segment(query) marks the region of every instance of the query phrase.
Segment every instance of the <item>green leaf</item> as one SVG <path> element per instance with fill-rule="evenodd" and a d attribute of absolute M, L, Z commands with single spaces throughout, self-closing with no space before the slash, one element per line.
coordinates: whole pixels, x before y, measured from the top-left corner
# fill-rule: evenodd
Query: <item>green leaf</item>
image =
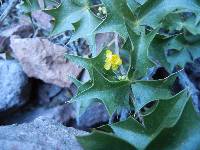
<path fill-rule="evenodd" d="M 150 49 L 150 54 L 151 58 L 153 58 L 156 63 L 161 65 L 161 66 L 165 67 L 166 70 L 171 73 L 174 69 L 175 66 L 179 66 L 183 68 L 187 62 L 191 62 L 195 60 L 196 58 L 200 57 L 200 43 L 198 40 L 192 43 L 187 40 L 186 39 L 183 35 L 178 35 L 180 36 L 171 37 L 166 39 L 156 38 L 153 42 Z M 190 39 L 192 38 L 191 36 Z"/>
<path fill-rule="evenodd" d="M 200 145 L 200 120 L 200 115 L 195 112 L 192 104 L 192 100 L 190 100 L 187 104 L 181 116 L 176 125 L 172 128 L 166 129 L 158 136 L 156 138 L 148 147 L 147 149 L 152 150 L 158 149 L 167 150 L 177 149 L 178 150 L 184 150 L 186 149 L 195 150 L 199 149 Z"/>
<path fill-rule="evenodd" d="M 23 2 L 20 6 L 20 7 L 25 13 L 29 13 L 40 9 L 40 6 L 37 0 L 23 0 Z"/>
<path fill-rule="evenodd" d="M 102 51 L 97 57 L 93 58 L 84 58 L 76 56 L 66 54 L 66 58 L 81 66 L 85 68 L 89 71 L 92 81 L 89 81 L 86 86 L 84 84 L 80 87 L 78 91 L 81 91 L 70 101 L 78 101 L 84 104 L 79 104 L 82 106 L 87 106 L 92 102 L 90 101 L 98 99 L 100 100 L 104 103 L 110 115 L 112 115 L 115 111 L 119 110 L 123 107 L 129 108 L 129 97 L 130 85 L 130 81 L 126 80 L 122 81 L 116 81 L 116 79 L 114 79 L 114 73 L 110 71 L 106 71 L 104 68 L 105 54 L 105 50 L 102 50 Z M 85 108 L 81 109 L 85 111 Z"/>
<path fill-rule="evenodd" d="M 76 120 L 78 125 L 79 123 L 79 118 L 82 116 L 89 106 L 90 106 L 94 103 L 101 102 L 100 100 L 96 99 L 86 99 L 88 100 L 83 99 L 81 100 L 76 102 Z"/>
<path fill-rule="evenodd" d="M 188 62 L 192 61 L 188 50 L 184 48 L 184 46 L 183 44 L 187 44 L 183 42 L 182 44 L 181 40 L 182 40 L 182 35 L 179 36 L 166 38 L 166 39 L 159 38 L 155 38 L 150 48 L 150 53 L 151 58 L 153 58 L 156 63 L 163 67 L 170 73 L 172 73 L 174 69 L 174 67 L 178 65 L 179 66 L 184 67 L 186 62 Z M 177 38 L 180 37 L 181 37 L 181 38 Z"/>
<path fill-rule="evenodd" d="M 86 101 L 93 99 L 98 99 L 102 101 L 105 105 L 107 109 L 109 114 L 112 115 L 116 110 L 121 111 L 119 110 L 123 107 L 129 108 L 129 98 L 130 82 L 128 81 L 111 81 L 107 80 L 104 76 L 95 69 L 93 71 L 93 76 L 94 78 L 92 87 L 89 87 L 91 88 L 85 90 L 77 95 L 71 100 L 72 102 L 77 101 L 85 102 Z"/>
<path fill-rule="evenodd" d="M 169 56 L 167 56 L 167 60 L 171 67 L 170 68 L 171 72 L 173 70 L 175 66 L 180 66 L 181 68 L 185 68 L 184 67 L 187 62 L 191 62 L 191 60 L 192 62 L 191 57 L 187 49 L 184 49 L 180 51 L 178 50 L 173 50 L 173 54 Z"/>
<path fill-rule="evenodd" d="M 195 117 L 194 113 L 192 113 L 193 119 L 189 118 L 191 113 L 187 113 L 188 105 L 190 108 L 191 112 L 195 112 L 190 102 L 192 101 L 188 102 L 189 98 L 186 91 L 183 91 L 175 96 L 169 100 L 161 100 L 157 106 L 154 112 L 149 115 L 145 116 L 144 117 L 145 128 L 138 122 L 132 118 L 129 118 L 125 121 L 117 123 L 110 125 L 115 134 L 99 131 L 95 131 L 91 134 L 86 136 L 78 137 L 78 140 L 83 147 L 83 148 L 88 150 L 92 149 L 126 149 L 130 150 L 135 149 L 145 149 L 154 139 L 158 140 L 155 145 L 155 149 L 163 149 L 156 145 L 164 145 L 163 150 L 167 146 L 172 149 L 174 148 L 169 146 L 171 141 L 180 148 L 182 144 L 176 144 L 176 136 L 173 136 L 174 133 L 177 135 L 184 135 L 182 128 L 178 128 L 174 132 L 173 128 L 177 126 L 176 124 L 180 122 L 185 114 L 188 116 L 187 121 L 183 120 L 181 125 L 194 132 L 198 137 L 198 128 L 200 121 L 198 117 Z M 191 142 L 185 142 L 188 143 L 193 142 L 191 143 L 196 144 L 192 147 L 196 147 L 199 143 L 199 138 L 191 138 L 192 136 L 188 131 L 188 130 L 184 137 L 188 139 Z M 166 132 L 166 130 L 170 132 L 165 137 L 164 135 L 162 140 L 159 139 L 159 134 L 162 135 Z M 183 125 L 185 123 L 189 124 L 196 123 L 192 125 L 196 127 L 191 129 L 188 125 Z M 165 144 L 165 138 L 170 143 Z M 168 139 L 168 135 L 172 135 L 173 137 Z M 178 141 L 183 138 L 180 136 L 178 137 Z M 187 111 L 186 113 L 181 113 Z M 110 129 L 107 130 L 110 131 Z M 173 140 L 170 139 L 175 139 Z"/>
<path fill-rule="evenodd" d="M 96 17 L 90 10 L 90 4 L 89 0 L 82 1 L 62 0 L 61 4 L 60 4 L 57 8 L 48 10 L 44 11 L 46 12 L 55 18 L 54 25 L 54 27 L 51 34 L 52 36 L 55 35 L 59 34 L 67 30 L 75 30 L 75 32 L 71 39 L 71 41 L 73 41 L 79 38 L 87 38 L 93 35 L 94 34 L 93 32 L 98 26 L 102 21 L 102 20 Z"/>
<path fill-rule="evenodd" d="M 142 80 L 134 81 L 136 82 L 131 85 L 133 94 L 134 94 L 135 102 L 134 100 L 135 111 L 137 112 L 143 107 L 147 104 L 152 101 L 163 99 L 169 99 L 172 97 L 172 93 L 171 90 L 174 82 L 176 78 L 176 74 L 173 74 L 167 78 L 159 80 L 147 80 L 149 81 Z"/>
<path fill-rule="evenodd" d="M 173 12 L 193 12 L 198 16 L 200 12 L 200 5 L 199 1 L 193 0 L 153 0 L 149 0 L 140 7 L 135 11 L 139 14 L 137 15 L 138 21 L 137 19 L 138 25 L 146 25 L 154 28 L 158 26 L 160 23 L 162 19 L 163 19 L 169 14 Z"/>
<path fill-rule="evenodd" d="M 179 13 L 172 13 L 167 16 L 166 17 L 163 21 L 163 27 L 166 29 L 168 29 L 172 31 L 175 30 L 182 31 L 180 30 L 185 29 L 194 35 L 200 34 L 200 25 L 195 23 L 197 22 L 196 21 L 197 17 L 193 14 L 189 13 L 190 14 L 186 13 L 187 14 Z"/>
<path fill-rule="evenodd" d="M 125 39 L 126 39 L 128 35 L 127 32 L 125 25 L 125 19 L 130 20 L 134 20 L 135 18 L 135 17 L 132 13 L 126 1 L 122 0 L 111 0 L 113 1 L 107 0 L 102 0 L 102 1 L 105 6 L 107 10 L 107 16 L 106 18 L 100 25 L 96 30 L 96 32 L 100 33 L 109 32 L 115 32 L 119 33 L 119 35 Z"/>
<path fill-rule="evenodd" d="M 76 87 L 78 87 L 82 86 L 83 83 L 77 79 L 75 78 L 77 77 L 69 76 L 68 75 L 69 80 L 70 80 L 74 83 Z"/>
<path fill-rule="evenodd" d="M 115 123 L 117 124 L 112 124 L 111 126 L 115 134 L 116 135 L 120 138 L 124 139 L 125 140 L 134 146 L 138 149 L 144 149 L 166 128 L 170 128 L 174 126 L 176 124 L 180 117 L 189 98 L 186 91 L 183 91 L 175 96 L 168 100 L 160 100 L 158 105 L 154 112 L 149 115 L 145 116 L 144 117 L 144 122 L 145 126 L 144 127 L 138 122 L 135 119 L 131 118 L 123 122 Z M 158 150 L 158 147 L 154 148 Z M 163 144 L 164 139 L 163 141 L 161 141 Z M 164 137 L 167 138 L 169 137 Z"/>
<path fill-rule="evenodd" d="M 141 0 L 127 0 L 127 4 L 131 10 L 133 14 L 134 14 L 138 7 L 139 8 L 141 6 L 140 2 L 137 2 Z"/>
<path fill-rule="evenodd" d="M 93 58 L 85 58 L 78 56 L 71 55 L 67 54 L 65 54 L 66 59 L 67 59 L 88 70 L 89 73 L 91 78 L 93 78 L 93 70 L 95 69 L 104 76 L 110 80 L 114 80 L 115 76 L 115 75 L 112 71 L 108 71 L 104 69 L 104 67 L 106 56 L 105 57 L 106 48 L 102 50 L 99 55 Z"/>
<path fill-rule="evenodd" d="M 39 0 L 23 0 L 23 3 L 20 5 L 20 9 L 22 9 L 24 13 L 29 13 L 39 10 L 44 9 L 43 7 L 42 9 L 38 1 Z M 53 4 L 57 4 L 56 0 L 43 0 L 44 4 L 44 8 L 45 7 L 50 3 Z"/>
<path fill-rule="evenodd" d="M 127 24 L 127 28 L 130 40 L 131 40 L 132 46 L 133 48 L 130 53 L 131 57 L 131 62 L 130 69 L 128 75 L 129 73 L 129 78 L 133 78 L 137 79 L 145 76 L 149 68 L 153 67 L 155 64 L 149 59 L 149 55 L 148 53 L 150 45 L 156 35 L 158 28 L 155 30 L 147 34 L 146 34 L 143 32 L 139 35 L 136 34 L 130 26 L 130 25 Z"/>
<path fill-rule="evenodd" d="M 78 137 L 77 138 L 78 141 L 82 146 L 85 150 L 112 150 L 110 149 L 117 150 L 133 150 L 135 149 L 132 145 L 121 139 L 111 134 L 106 133 L 104 132 L 96 131 L 91 134 L 86 136 Z"/>
<path fill-rule="evenodd" d="M 156 64 L 160 65 L 160 66 L 165 68 L 168 72 L 169 72 L 173 71 L 171 69 L 170 63 L 168 63 L 166 56 L 166 50 L 165 52 L 166 48 L 165 50 L 166 43 L 170 40 L 168 39 L 163 39 L 159 37 L 156 37 L 153 41 L 151 45 L 149 50 L 149 54 Z"/>
<path fill-rule="evenodd" d="M 96 102 L 100 102 L 100 100 L 96 99 L 91 99 L 85 100 L 83 99 L 76 102 L 76 117 L 78 122 L 80 120 L 78 120 L 79 118 L 86 110 L 92 103 Z M 93 86 L 93 83 L 90 79 L 89 81 L 79 86 L 78 85 L 78 90 L 77 95 L 82 93 L 83 92 L 87 90 Z"/>

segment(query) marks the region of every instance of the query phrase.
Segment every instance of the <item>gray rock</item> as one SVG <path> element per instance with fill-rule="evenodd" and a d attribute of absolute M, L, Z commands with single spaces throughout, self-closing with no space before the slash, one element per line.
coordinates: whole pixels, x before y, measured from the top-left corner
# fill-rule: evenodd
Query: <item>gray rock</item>
<path fill-rule="evenodd" d="M 198 59 L 197 59 L 193 62 L 195 63 L 187 63 L 185 67 L 186 73 L 187 71 L 187 74 L 192 82 L 193 82 L 200 91 L 200 58 Z"/>
<path fill-rule="evenodd" d="M 63 104 L 65 105 L 60 105 L 52 107 L 35 107 L 31 109 L 26 111 L 18 112 L 12 115 L 9 115 L 9 117 L 3 118 L 2 124 L 12 124 L 16 123 L 20 124 L 23 123 L 27 123 L 31 122 L 35 119 L 39 117 L 43 117 L 48 118 L 57 122 L 64 124 L 69 124 L 70 120 L 74 120 L 75 118 L 76 113 L 74 108 L 73 105 L 74 104 Z"/>
<path fill-rule="evenodd" d="M 22 24 L 15 24 L 11 26 L 8 26 L 10 27 L 0 33 L 1 36 L 6 37 L 7 37 L 7 38 L 12 36 L 13 35 L 20 36 L 18 37 L 24 38 L 29 37 L 32 33 L 33 35 L 33 28 L 31 24 L 26 24 L 28 25 Z"/>
<path fill-rule="evenodd" d="M 0 60 L 0 112 L 4 112 L 4 111 L 19 107 L 26 103 L 29 97 L 30 87 L 28 80 L 28 77 L 25 75 L 20 66 L 16 61 L 12 60 Z"/>
<path fill-rule="evenodd" d="M 51 22 L 52 18 L 51 16 L 44 12 L 40 10 L 32 12 L 32 16 L 36 21 L 38 26 L 44 29 L 50 30 L 52 26 Z"/>
<path fill-rule="evenodd" d="M 62 90 L 62 88 L 58 86 L 51 84 L 46 83 L 38 81 L 36 81 L 37 83 L 36 88 L 37 86 L 36 90 L 37 94 L 36 100 L 37 100 L 39 104 L 43 105 L 44 104 L 48 104 L 51 100 L 53 98 L 59 94 Z"/>
<path fill-rule="evenodd" d="M 197 91 L 194 92 L 196 96 L 199 99 L 195 99 L 193 96 L 193 102 L 195 106 L 196 107 L 197 107 L 200 112 L 200 58 L 196 59 L 193 63 L 187 63 L 185 67 L 185 70 L 190 80 L 194 85 L 196 87 Z"/>
<path fill-rule="evenodd" d="M 82 149 L 79 144 L 76 140 L 75 136 L 88 134 L 86 132 L 77 130 L 73 128 L 67 128 L 64 126 L 56 122 L 43 118 L 40 117 L 35 120 L 31 123 L 16 125 L 4 126 L 0 127 L 0 149 L 3 150 L 37 150 L 82 150 Z"/>
<path fill-rule="evenodd" d="M 98 103 L 94 103 L 90 106 L 88 108 L 82 116 L 80 117 L 78 127 L 82 129 L 87 129 L 99 126 L 100 125 L 107 123 L 109 119 L 109 116 L 105 107 L 103 104 L 96 102 Z"/>
<path fill-rule="evenodd" d="M 66 88 L 65 88 L 60 91 L 62 92 L 60 92 L 55 96 L 51 99 L 51 105 L 50 103 L 51 107 L 53 105 L 60 105 L 67 102 L 68 101 L 72 98 L 71 88 L 70 90 Z"/>

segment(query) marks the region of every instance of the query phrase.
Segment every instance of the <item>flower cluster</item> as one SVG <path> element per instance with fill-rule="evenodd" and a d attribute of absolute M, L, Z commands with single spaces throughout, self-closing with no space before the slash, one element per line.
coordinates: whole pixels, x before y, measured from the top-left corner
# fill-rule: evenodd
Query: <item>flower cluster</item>
<path fill-rule="evenodd" d="M 122 60 L 121 59 L 117 54 L 113 54 L 111 50 L 106 50 L 106 56 L 104 68 L 107 70 L 108 70 L 112 69 L 113 71 L 117 70 L 120 65 L 122 64 Z"/>

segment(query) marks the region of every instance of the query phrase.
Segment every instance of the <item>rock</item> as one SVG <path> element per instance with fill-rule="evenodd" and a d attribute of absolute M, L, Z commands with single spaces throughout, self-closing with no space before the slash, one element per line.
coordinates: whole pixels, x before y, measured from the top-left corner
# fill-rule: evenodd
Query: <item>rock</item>
<path fill-rule="evenodd" d="M 0 140 L 1 150 L 27 150 L 27 148 L 30 150 L 45 150 L 43 149 L 52 150 L 82 150 L 82 149 L 79 144 L 76 140 L 75 136 L 78 136 L 87 134 L 86 132 L 74 129 L 75 128 L 67 128 L 64 126 L 58 123 L 45 118 L 40 117 L 40 118 L 35 119 L 34 121 L 30 123 L 26 123 L 19 125 L 1 126 L 0 129 Z"/>
<path fill-rule="evenodd" d="M 17 59 L 18 59 L 22 66 L 24 71 L 29 77 L 33 77 L 42 80 L 47 83 L 55 84 L 61 87 L 68 87 L 70 86 L 72 82 L 68 80 L 67 75 L 71 75 L 75 77 L 77 77 L 80 73 L 82 69 L 76 66 L 70 62 L 66 62 L 64 58 L 64 52 L 65 54 L 66 50 L 64 47 L 56 45 L 52 43 L 46 39 L 38 38 L 26 38 L 24 39 L 13 37 L 11 39 L 11 45 L 10 45 L 16 58 Z"/>
<path fill-rule="evenodd" d="M 62 91 L 58 93 L 60 94 L 58 94 L 51 99 L 51 105 L 57 105 L 62 104 L 70 100 L 72 97 L 73 96 L 71 92 L 71 87 L 70 89 L 66 88 L 65 88 L 61 90 Z"/>
<path fill-rule="evenodd" d="M 35 19 L 38 26 L 44 29 L 47 29 L 48 30 L 52 28 L 52 24 L 51 23 L 52 17 L 44 12 L 40 10 L 38 11 L 36 11 L 32 13 L 32 17 Z"/>
<path fill-rule="evenodd" d="M 48 118 L 57 122 L 67 125 L 69 124 L 71 120 L 75 120 L 75 116 L 76 114 L 75 110 L 73 106 L 73 104 L 63 104 L 65 105 L 60 105 L 52 107 L 42 106 L 35 107 L 31 108 L 28 109 L 30 110 L 21 110 L 21 112 L 16 113 L 12 115 L 9 115 L 9 117 L 6 117 L 1 120 L 2 123 L 0 124 L 15 124 L 15 123 L 19 124 L 32 122 L 35 119 L 39 117 L 43 117 Z"/>
<path fill-rule="evenodd" d="M 200 58 L 198 59 L 197 59 L 193 62 L 195 63 L 187 63 L 185 67 L 186 72 L 188 75 L 190 79 L 200 91 Z"/>
<path fill-rule="evenodd" d="M 84 70 L 81 76 L 81 81 L 84 83 L 90 80 L 91 79 L 88 71 L 86 70 Z"/>
<path fill-rule="evenodd" d="M 102 125 L 106 123 L 108 123 L 109 117 L 109 116 L 106 109 L 104 105 L 100 103 L 94 103 L 90 106 L 89 106 L 85 113 L 80 117 L 78 127 L 82 129 L 87 129 L 96 127 Z"/>
<path fill-rule="evenodd" d="M 9 28 L 1 32 L 0 35 L 4 37 L 9 37 L 13 35 L 17 35 L 21 37 L 22 38 L 29 37 L 32 33 L 33 35 L 33 27 L 29 24 L 26 25 L 22 24 L 16 24 L 9 27 Z"/>
<path fill-rule="evenodd" d="M 28 100 L 29 99 L 30 85 L 28 81 L 28 78 L 24 73 L 20 65 L 16 61 L 12 60 L 0 60 L 0 112 L 3 112 L 11 109 L 15 109 L 18 108 L 26 103 Z"/>
<path fill-rule="evenodd" d="M 101 53 L 99 52 L 103 49 L 101 48 L 107 47 L 110 42 L 114 39 L 114 33 L 110 32 L 106 33 L 100 33 L 96 35 L 96 40 L 95 38 L 96 44 L 97 53 Z"/>
<path fill-rule="evenodd" d="M 26 25 L 22 24 L 14 24 L 16 25 L 11 25 L 10 27 L 6 29 L 1 32 L 0 33 L 0 53 L 5 52 L 9 52 L 10 50 L 10 37 L 14 35 L 18 36 L 22 38 L 29 37 L 33 34 L 33 27 L 29 24 Z"/>
<path fill-rule="evenodd" d="M 187 74 L 190 80 L 194 85 L 195 86 L 197 91 L 195 91 L 195 94 L 197 98 L 194 98 L 194 96 L 192 97 L 193 99 L 193 103 L 195 107 L 196 108 L 199 110 L 196 110 L 200 112 L 200 58 L 196 59 L 193 63 L 187 63 L 185 67 L 185 71 Z"/>
<path fill-rule="evenodd" d="M 34 83 L 35 93 L 36 95 L 34 99 L 38 102 L 37 103 L 41 105 L 48 104 L 51 100 L 52 99 L 59 94 L 62 90 L 62 88 L 58 86 L 51 84 L 45 83 L 39 80 L 35 80 L 33 81 Z"/>
<path fill-rule="evenodd" d="M 1 54 L 0 52 L 0 59 L 1 59 L 5 60 L 6 58 L 6 54 L 4 53 Z"/>

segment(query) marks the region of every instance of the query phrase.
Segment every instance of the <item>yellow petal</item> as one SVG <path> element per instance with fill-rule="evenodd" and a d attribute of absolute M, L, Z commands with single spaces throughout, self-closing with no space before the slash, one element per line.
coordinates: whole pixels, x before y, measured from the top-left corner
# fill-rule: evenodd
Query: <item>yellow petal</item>
<path fill-rule="evenodd" d="M 107 63 L 111 63 L 112 57 L 110 58 L 106 58 L 105 61 Z"/>
<path fill-rule="evenodd" d="M 111 63 L 107 62 L 109 63 L 106 62 L 104 66 L 104 67 L 106 70 L 110 70 L 111 66 Z"/>
<path fill-rule="evenodd" d="M 107 58 L 111 58 L 112 56 L 112 51 L 110 50 L 106 50 L 106 56 Z"/>
<path fill-rule="evenodd" d="M 122 63 L 122 61 L 118 55 L 114 54 L 112 57 L 112 64 L 119 65 L 123 64 Z"/>
<path fill-rule="evenodd" d="M 117 70 L 119 66 L 117 65 L 112 65 L 112 70 L 115 71 Z"/>

